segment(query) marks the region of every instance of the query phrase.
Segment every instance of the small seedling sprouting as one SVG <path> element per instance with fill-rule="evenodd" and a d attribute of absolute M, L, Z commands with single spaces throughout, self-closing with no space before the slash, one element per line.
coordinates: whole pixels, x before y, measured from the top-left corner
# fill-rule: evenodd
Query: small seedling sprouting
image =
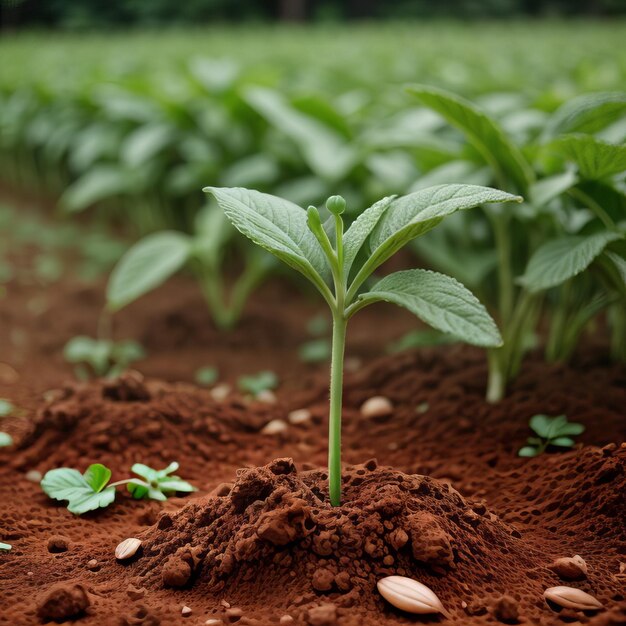
<path fill-rule="evenodd" d="M 112 378 L 121 374 L 134 362 L 146 357 L 145 352 L 141 345 L 132 340 L 115 342 L 108 339 L 96 339 L 85 336 L 75 336 L 64 347 L 64 357 L 67 362 L 75 365 L 75 374 L 80 380 L 85 380 L 94 376 Z"/>
<path fill-rule="evenodd" d="M 145 499 L 164 500 L 177 492 L 188 493 L 197 490 L 191 484 L 172 474 L 179 468 L 178 463 L 174 462 L 163 470 L 155 470 L 143 464 L 135 464 L 130 470 L 140 478 L 132 478 L 110 483 L 112 471 L 100 463 L 90 465 L 83 474 L 72 468 L 59 468 L 47 471 L 41 482 L 42 490 L 52 499 L 68 501 L 68 511 L 80 515 L 92 510 L 109 506 L 116 499 L 116 486 L 125 485 L 135 499 Z"/>
<path fill-rule="evenodd" d="M 253 375 L 242 376 L 238 379 L 237 384 L 240 390 L 253 396 L 257 396 L 264 391 L 273 390 L 278 386 L 278 377 L 273 371 L 265 370 Z"/>
<path fill-rule="evenodd" d="M 204 366 L 195 371 L 195 380 L 198 385 L 206 386 L 210 386 L 216 383 L 219 377 L 219 372 L 216 367 L 208 366 Z"/>
<path fill-rule="evenodd" d="M 581 424 L 568 421 L 566 415 L 561 415 L 554 417 L 550 417 L 539 413 L 531 418 L 529 424 L 530 428 L 536 433 L 537 437 L 529 437 L 527 441 L 528 445 L 521 448 L 518 452 L 518 456 L 523 457 L 534 457 L 544 453 L 549 446 L 568 448 L 574 447 L 575 441 L 570 437 L 578 435 L 584 432 L 585 426 Z"/>
<path fill-rule="evenodd" d="M 282 198 L 242 188 L 225 188 L 207 187 L 204 191 L 212 193 L 228 218 L 241 233 L 308 278 L 329 305 L 333 323 L 331 357 L 329 431 L 329 491 L 331 504 L 339 507 L 341 499 L 341 429 L 344 356 L 347 325 L 350 318 L 361 309 L 376 302 L 386 301 L 405 307 L 437 330 L 453 334 L 462 340 L 484 347 L 500 346 L 502 341 L 497 327 L 483 306 L 468 290 L 455 280 L 439 273 L 418 269 L 398 272 L 387 276 L 368 289 L 367 282 L 376 269 L 410 241 L 433 229 L 448 215 L 486 203 L 520 201 L 519 197 L 494 189 L 472 185 L 442 185 L 418 191 L 400 198 L 386 197 L 363 212 L 344 233 L 345 200 L 340 196 L 331 196 L 325 203 L 331 217 L 323 224 L 318 208 L 311 206 L 306 210 Z"/>

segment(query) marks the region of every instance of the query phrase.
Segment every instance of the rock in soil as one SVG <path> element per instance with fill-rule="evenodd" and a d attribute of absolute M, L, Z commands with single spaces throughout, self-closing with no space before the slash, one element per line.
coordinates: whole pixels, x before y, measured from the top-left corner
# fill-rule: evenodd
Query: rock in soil
<path fill-rule="evenodd" d="M 81 584 L 63 583 L 58 583 L 46 590 L 39 599 L 37 609 L 38 616 L 44 620 L 49 620 L 62 621 L 81 616 L 90 605 L 90 601 L 86 591 Z"/>

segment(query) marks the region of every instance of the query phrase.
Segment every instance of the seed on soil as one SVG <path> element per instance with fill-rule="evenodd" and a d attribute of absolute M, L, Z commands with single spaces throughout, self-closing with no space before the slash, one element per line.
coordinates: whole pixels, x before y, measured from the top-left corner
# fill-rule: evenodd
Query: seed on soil
<path fill-rule="evenodd" d="M 223 623 L 221 619 L 211 618 L 209 618 L 204 622 L 205 626 L 221 626 Z"/>
<path fill-rule="evenodd" d="M 116 559 L 120 560 L 124 560 L 132 558 L 137 552 L 141 545 L 141 540 L 134 538 L 128 538 L 119 543 L 115 550 L 115 555 Z"/>
<path fill-rule="evenodd" d="M 402 576 L 388 576 L 378 581 L 377 586 L 378 590 L 385 599 L 395 607 L 408 612 L 418 614 L 433 614 L 440 613 L 447 617 L 448 614 L 441 602 L 432 590 L 416 580 Z"/>
<path fill-rule="evenodd" d="M 291 615 L 285 614 L 287 615 L 284 615 L 280 618 L 279 623 L 282 626 L 289 626 L 294 623 L 294 619 Z"/>
<path fill-rule="evenodd" d="M 233 607 L 226 609 L 225 614 L 230 621 L 238 621 L 242 617 L 244 613 L 242 609 L 238 607 Z"/>
<path fill-rule="evenodd" d="M 255 399 L 260 402 L 268 404 L 275 404 L 277 400 L 275 393 L 271 390 L 267 389 L 268 390 L 263 390 L 256 394 Z"/>
<path fill-rule="evenodd" d="M 97 560 L 96 559 L 92 559 L 87 562 L 87 568 L 92 571 L 97 571 L 95 570 L 99 569 L 99 564 Z"/>
<path fill-rule="evenodd" d="M 289 425 L 284 421 L 279 419 L 274 419 L 269 422 L 262 428 L 260 432 L 265 435 L 274 435 L 282 433 L 286 431 Z"/>
<path fill-rule="evenodd" d="M 363 417 L 370 419 L 388 416 L 393 412 L 393 405 L 389 399 L 383 396 L 373 396 L 364 402 L 361 407 L 360 411 Z"/>
<path fill-rule="evenodd" d="M 558 586 L 549 588 L 544 591 L 544 598 L 562 607 L 580 610 L 596 610 L 601 609 L 603 605 L 594 597 L 582 590 L 566 586 Z"/>
<path fill-rule="evenodd" d="M 218 402 L 222 402 L 227 398 L 231 391 L 231 386 L 226 383 L 221 383 L 213 387 L 209 392 L 212 398 Z"/>
<path fill-rule="evenodd" d="M 559 577 L 565 580 L 579 580 L 587 577 L 588 572 L 586 563 L 583 558 L 576 554 L 574 557 L 565 557 L 557 559 L 550 567 Z"/>
<path fill-rule="evenodd" d="M 70 542 L 68 538 L 60 535 L 53 535 L 48 539 L 47 546 L 48 551 L 52 553 L 61 553 L 67 551 L 69 546 L 69 542 Z"/>
<path fill-rule="evenodd" d="M 25 477 L 28 481 L 38 484 L 40 483 L 43 477 L 41 472 L 37 470 L 28 470 L 30 471 L 26 472 Z"/>
<path fill-rule="evenodd" d="M 288 420 L 290 424 L 297 425 L 304 424 L 310 421 L 312 416 L 310 410 L 306 409 L 296 409 L 298 410 L 291 411 L 288 415 Z"/>
<path fill-rule="evenodd" d="M 193 611 L 192 610 L 191 608 L 187 606 L 183 606 L 181 610 L 181 614 L 183 617 L 187 617 L 191 615 Z"/>

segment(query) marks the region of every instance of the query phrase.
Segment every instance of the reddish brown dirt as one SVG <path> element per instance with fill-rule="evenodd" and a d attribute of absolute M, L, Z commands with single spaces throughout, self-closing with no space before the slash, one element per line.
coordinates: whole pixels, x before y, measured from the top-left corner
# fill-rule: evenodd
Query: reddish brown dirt
<path fill-rule="evenodd" d="M 116 322 L 116 336 L 140 338 L 150 356 L 136 367 L 147 376 L 133 374 L 115 382 L 66 383 L 71 372 L 59 354 L 64 343 L 77 333 L 94 334 L 102 288 L 65 281 L 48 288 L 14 283 L 0 303 L 0 397 L 10 397 L 23 413 L 2 423 L 18 441 L 17 449 L 0 451 L 0 540 L 14 544 L 11 553 L 0 553 L 0 624 L 37 625 L 55 617 L 93 625 L 203 624 L 208 620 L 262 626 L 284 623 L 337 626 L 433 623 L 463 625 L 496 624 L 517 611 L 517 623 L 539 626 L 567 624 L 626 625 L 626 574 L 619 569 L 626 559 L 626 372 L 589 349 L 569 367 L 549 366 L 531 357 L 504 402 L 496 406 L 484 403 L 485 357 L 479 350 L 452 347 L 371 360 L 414 322 L 393 307 L 374 307 L 354 320 L 349 353 L 365 364 L 346 378 L 344 421 L 345 478 L 343 507 L 328 507 L 325 477 L 327 391 L 324 367 L 302 365 L 295 356 L 295 347 L 307 339 L 303 322 L 321 309 L 286 281 L 274 281 L 255 296 L 239 329 L 221 336 L 211 326 L 196 287 L 183 277 L 124 311 Z M 199 493 L 161 503 L 133 500 L 122 490 L 111 507 L 78 518 L 44 495 L 25 473 L 66 465 L 82 469 L 96 460 L 112 467 L 115 480 L 126 477 L 134 461 L 162 467 L 174 459 L 181 463 L 179 474 L 199 488 Z M 196 367 L 215 364 L 231 384 L 239 374 L 272 368 L 281 375 L 276 404 L 253 402 L 235 391 L 221 401 L 190 383 Z M 515 453 L 530 434 L 527 419 L 538 412 L 565 415 L 587 427 L 575 450 L 521 460 Z M 404 615 L 383 601 L 374 588 L 379 575 L 403 574 L 418 578 L 437 592 L 452 618 Z M 544 588 L 562 584 L 580 588 L 597 597 L 606 608 L 597 614 L 554 610 L 541 598 Z M 565 582 L 548 567 L 556 558 L 581 554 L 588 566 L 587 579 Z M 311 421 L 272 436 L 258 433 L 264 424 L 300 407 L 311 409 Z M 362 401 L 377 393 L 389 397 L 395 408 L 389 417 L 367 421 L 358 412 Z M 116 543 L 132 535 L 143 539 L 141 552 L 124 565 L 113 558 Z M 45 308 L 27 305 L 36 296 L 44 299 Z M 271 462 L 277 458 L 293 458 L 297 471 L 287 462 Z M 182 606 L 191 607 L 191 615 L 182 617 Z"/>

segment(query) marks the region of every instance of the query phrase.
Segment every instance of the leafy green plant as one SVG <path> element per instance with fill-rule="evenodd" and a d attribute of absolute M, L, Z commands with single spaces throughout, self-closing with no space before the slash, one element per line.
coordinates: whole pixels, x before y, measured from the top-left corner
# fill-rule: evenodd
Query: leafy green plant
<path fill-rule="evenodd" d="M 261 392 L 275 389 L 278 385 L 278 376 L 272 371 L 268 370 L 264 370 L 252 375 L 247 375 L 239 377 L 237 381 L 237 384 L 240 390 L 255 396 L 259 395 Z"/>
<path fill-rule="evenodd" d="M 341 434 L 343 367 L 347 325 L 350 318 L 361 309 L 376 302 L 387 301 L 404 307 L 438 330 L 454 334 L 463 340 L 484 347 L 501 345 L 502 340 L 495 324 L 480 302 L 456 280 L 435 272 L 418 269 L 398 272 L 385 277 L 370 287 L 366 284 L 376 269 L 410 241 L 434 228 L 449 214 L 486 203 L 518 201 L 522 198 L 494 189 L 469 185 L 443 185 L 422 190 L 406 196 L 384 198 L 361 213 L 345 232 L 343 217 L 347 202 L 340 196 L 331 196 L 325 205 L 332 216 L 323 225 L 318 208 L 311 206 L 306 210 L 282 198 L 246 189 L 208 187 L 204 190 L 214 195 L 225 214 L 240 232 L 302 274 L 315 286 L 329 306 L 333 321 L 330 384 L 329 443 L 329 488 L 331 504 L 339 506 L 341 498 Z"/>
<path fill-rule="evenodd" d="M 544 453 L 549 446 L 553 446 L 565 448 L 570 448 L 574 446 L 576 442 L 570 437 L 582 434 L 585 430 L 584 425 L 568 421 L 565 415 L 550 417 L 539 413 L 531 418 L 529 424 L 530 428 L 536 433 L 537 437 L 529 437 L 527 441 L 529 445 L 522 447 L 517 454 L 521 457 L 534 457 Z"/>
<path fill-rule="evenodd" d="M 107 339 L 96 339 L 85 336 L 76 336 L 67 343 L 64 349 L 64 357 L 67 362 L 75 365 L 75 371 L 78 378 L 87 379 L 93 376 L 100 377 L 115 377 L 125 371 L 132 363 L 145 357 L 145 352 L 141 345 L 132 340 L 115 342 Z"/>
<path fill-rule="evenodd" d="M 117 486 L 126 485 L 129 492 L 137 499 L 147 498 L 161 501 L 177 492 L 188 493 L 197 490 L 192 485 L 176 476 L 172 475 L 179 467 L 178 463 L 174 462 L 163 470 L 155 470 L 143 464 L 134 464 L 131 471 L 141 478 L 132 478 L 110 483 L 111 470 L 100 463 L 90 465 L 83 474 L 73 468 L 59 468 L 47 471 L 41 482 L 41 488 L 52 499 L 69 501 L 67 507 L 70 512 L 80 515 L 98 508 L 107 508 L 115 499 Z"/>
<path fill-rule="evenodd" d="M 146 236 L 128 250 L 113 270 L 107 288 L 107 307 L 109 311 L 116 312 L 160 285 L 184 267 L 188 268 L 198 281 L 216 326 L 222 329 L 232 328 L 240 318 L 249 295 L 270 270 L 272 265 L 271 257 L 247 246 L 240 251 L 245 266 L 228 294 L 224 284 L 224 271 L 225 255 L 232 238 L 233 230 L 223 214 L 214 207 L 205 206 L 196 219 L 194 235 L 173 231 L 163 231 Z"/>

